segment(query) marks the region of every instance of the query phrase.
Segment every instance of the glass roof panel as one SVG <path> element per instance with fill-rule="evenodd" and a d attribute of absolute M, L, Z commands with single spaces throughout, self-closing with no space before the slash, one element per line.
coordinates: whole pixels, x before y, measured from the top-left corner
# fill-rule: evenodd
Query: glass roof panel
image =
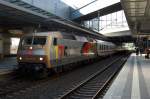
<path fill-rule="evenodd" d="M 69 5 L 75 9 L 78 9 L 86 5 L 88 6 L 85 7 L 79 10 L 82 14 L 88 14 L 89 13 L 97 10 L 111 5 L 117 3 L 121 1 L 119 0 L 60 0 L 62 1 Z M 88 5 L 86 4 L 92 3 L 90 2 L 94 2 L 92 4 Z"/>

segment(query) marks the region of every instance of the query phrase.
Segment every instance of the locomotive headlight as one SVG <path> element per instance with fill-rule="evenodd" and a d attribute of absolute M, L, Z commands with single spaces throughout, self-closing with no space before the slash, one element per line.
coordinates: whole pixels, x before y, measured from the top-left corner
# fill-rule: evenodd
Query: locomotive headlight
<path fill-rule="evenodd" d="M 29 48 L 31 51 L 33 49 L 31 45 Z"/>
<path fill-rule="evenodd" d="M 22 60 L 22 57 L 19 57 L 19 60 Z"/>
<path fill-rule="evenodd" d="M 40 57 L 39 60 L 42 61 L 43 61 L 43 57 Z"/>

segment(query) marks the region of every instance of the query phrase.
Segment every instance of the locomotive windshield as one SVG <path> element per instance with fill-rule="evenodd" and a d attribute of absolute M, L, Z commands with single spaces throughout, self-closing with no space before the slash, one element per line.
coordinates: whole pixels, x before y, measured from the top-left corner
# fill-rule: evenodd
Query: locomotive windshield
<path fill-rule="evenodd" d="M 43 37 L 39 36 L 41 37 L 36 36 L 32 37 L 34 36 L 30 37 L 25 37 L 22 42 L 22 45 L 45 45 L 46 41 L 46 37 Z"/>

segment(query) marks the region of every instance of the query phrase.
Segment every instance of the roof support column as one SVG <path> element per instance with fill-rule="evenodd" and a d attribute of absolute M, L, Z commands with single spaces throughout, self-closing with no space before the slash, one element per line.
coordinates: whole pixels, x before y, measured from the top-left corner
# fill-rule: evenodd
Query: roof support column
<path fill-rule="evenodd" d="M 100 16 L 100 12 L 98 10 L 98 18 L 97 16 L 98 24 L 98 32 L 100 32 L 100 18 L 99 20 Z"/>

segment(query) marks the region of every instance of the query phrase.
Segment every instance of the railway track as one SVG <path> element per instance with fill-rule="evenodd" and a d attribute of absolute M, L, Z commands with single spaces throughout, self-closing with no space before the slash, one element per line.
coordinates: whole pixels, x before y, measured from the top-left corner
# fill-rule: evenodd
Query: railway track
<path fill-rule="evenodd" d="M 51 77 L 48 77 L 44 79 L 39 80 L 31 79 L 33 78 L 28 78 L 24 77 L 26 78 L 21 78 L 17 76 L 10 77 L 9 80 L 2 82 L 0 82 L 0 99 L 2 98 L 2 99 L 6 97 L 17 95 L 18 95 L 32 89 L 38 87 L 43 85 L 41 84 L 45 84 L 44 83 L 49 81 L 53 79 L 56 79 L 56 75 L 52 75 Z"/>
<path fill-rule="evenodd" d="M 29 91 L 27 90 L 32 90 L 32 88 L 35 88 L 40 86 L 43 87 L 45 83 L 50 81 L 51 80 L 56 79 L 56 75 L 54 75 L 50 77 L 42 80 L 38 80 L 37 82 L 37 80 L 25 79 L 19 79 L 15 77 L 13 77 L 7 81 L 5 82 L 0 82 L 0 98 L 2 98 L 2 99 L 6 97 L 18 95 L 22 93 Z M 90 83 L 91 89 L 94 83 L 94 81 Z M 87 91 L 82 90 L 80 90 L 86 94 Z M 97 83 L 97 85 L 95 87 L 99 86 L 99 83 Z M 64 98 L 62 97 L 62 99 L 66 99 Z M 103 68 L 102 72 L 104 70 Z M 91 76 L 90 76 L 91 78 L 93 77 Z M 101 79 L 103 78 L 98 78 Z M 105 76 L 107 76 L 106 74 Z M 88 99 L 87 97 L 86 99 Z M 94 92 L 94 89 L 93 90 Z M 91 91 L 92 93 L 92 90 Z"/>
<path fill-rule="evenodd" d="M 0 98 L 7 97 L 5 96 L 10 96 L 14 94 L 19 94 L 21 92 L 26 91 L 29 87 L 30 89 L 33 85 L 37 85 L 38 83 L 34 81 L 28 80 L 16 79 L 12 79 L 12 81 L 8 82 L 7 80 L 6 84 L 0 84 Z"/>
<path fill-rule="evenodd" d="M 71 90 L 63 95 L 58 98 L 60 99 L 96 99 L 102 97 L 101 95 L 102 95 L 107 87 L 114 78 L 120 69 L 127 59 L 127 55 L 126 57 L 122 56 L 123 57 L 120 57 L 115 60 L 108 65 L 103 69 L 95 73 L 89 77 L 81 83 Z"/>

